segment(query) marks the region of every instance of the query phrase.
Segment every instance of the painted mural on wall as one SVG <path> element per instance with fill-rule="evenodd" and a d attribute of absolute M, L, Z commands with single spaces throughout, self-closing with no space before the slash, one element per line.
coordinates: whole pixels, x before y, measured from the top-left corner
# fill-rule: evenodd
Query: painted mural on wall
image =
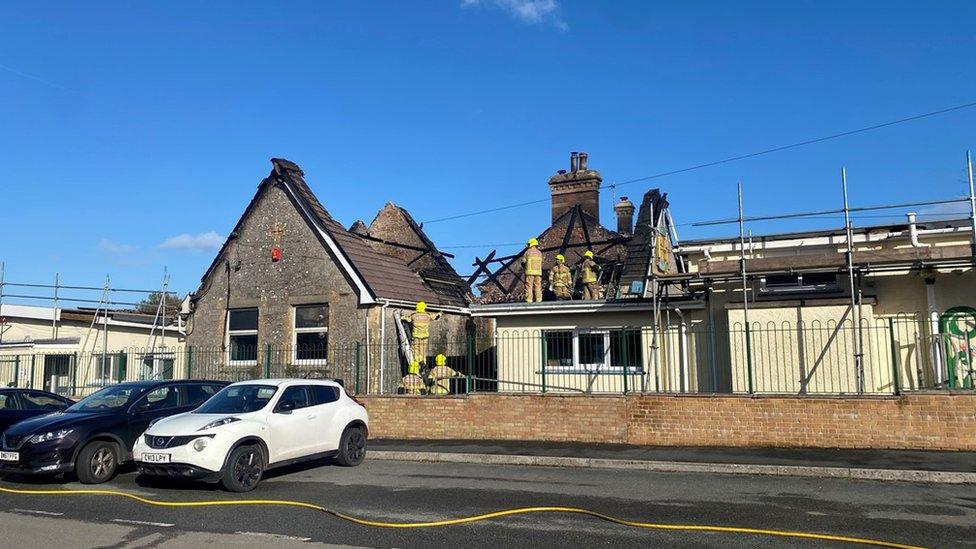
<path fill-rule="evenodd" d="M 976 353 L 976 308 L 964 306 L 949 309 L 941 315 L 939 323 L 941 335 L 943 334 L 946 353 L 947 379 L 950 388 L 973 388 L 976 375 L 973 364 Z"/>

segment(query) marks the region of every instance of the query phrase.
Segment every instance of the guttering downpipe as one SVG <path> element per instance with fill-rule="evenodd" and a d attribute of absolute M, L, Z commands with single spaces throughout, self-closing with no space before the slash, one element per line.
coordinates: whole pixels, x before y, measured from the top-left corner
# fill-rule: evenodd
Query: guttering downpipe
<path fill-rule="evenodd" d="M 387 308 L 391 304 L 388 302 L 384 302 L 380 309 L 381 311 L 381 323 L 380 346 L 379 384 L 379 394 L 382 395 L 384 391 L 384 381 L 385 357 L 385 337 L 386 315 Z"/>
<path fill-rule="evenodd" d="M 915 248 L 930 247 L 930 244 L 924 244 L 919 241 L 919 235 L 916 220 L 916 212 L 910 212 L 906 214 L 909 227 L 911 245 Z"/>

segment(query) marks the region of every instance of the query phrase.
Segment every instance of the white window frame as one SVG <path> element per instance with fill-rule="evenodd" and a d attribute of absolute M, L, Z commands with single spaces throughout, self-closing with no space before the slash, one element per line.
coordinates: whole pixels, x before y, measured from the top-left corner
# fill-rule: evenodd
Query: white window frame
<path fill-rule="evenodd" d="M 310 303 L 308 304 L 299 304 L 292 306 L 292 363 L 298 365 L 326 365 L 328 362 L 328 341 L 326 347 L 326 358 L 304 359 L 298 359 L 298 334 L 303 333 L 319 333 L 324 332 L 327 338 L 329 337 L 328 316 L 326 319 L 326 327 L 297 328 L 297 309 L 304 307 L 325 307 L 329 309 L 329 303 Z"/>
<path fill-rule="evenodd" d="M 610 374 L 623 374 L 625 370 L 624 365 L 612 365 L 611 333 L 618 332 L 637 331 L 639 340 L 643 342 L 643 330 L 638 327 L 612 327 L 606 328 L 562 329 L 555 328 L 543 330 L 543 333 L 558 332 L 572 332 L 573 365 L 569 366 L 550 366 L 543 364 L 547 374 L 585 374 L 589 375 Z M 580 359 L 580 336 L 585 334 L 602 334 L 604 346 L 604 359 L 602 363 L 581 364 Z M 640 375 L 645 372 L 644 362 L 644 352 L 642 348 L 638 366 L 628 366 L 626 370 L 627 374 Z"/>
<path fill-rule="evenodd" d="M 233 312 L 240 311 L 255 310 L 258 314 L 258 323 L 260 323 L 260 310 L 256 307 L 242 307 L 244 308 L 229 309 L 226 320 L 225 335 L 226 361 L 228 365 L 235 366 L 253 366 L 257 364 L 257 344 L 255 350 L 255 358 L 252 360 L 232 360 L 231 355 L 231 337 L 241 335 L 258 335 L 258 329 L 248 330 L 230 330 L 230 321 Z"/>
<path fill-rule="evenodd" d="M 168 360 L 172 361 L 172 366 L 171 370 L 173 377 L 169 379 L 176 379 L 176 356 L 174 351 L 164 351 L 166 352 L 145 353 L 136 355 L 138 370 L 137 378 L 141 380 L 149 379 L 154 380 L 163 380 L 160 376 L 163 370 L 162 365 L 164 361 Z M 152 360 L 152 365 L 149 378 L 144 376 L 147 360 Z"/>

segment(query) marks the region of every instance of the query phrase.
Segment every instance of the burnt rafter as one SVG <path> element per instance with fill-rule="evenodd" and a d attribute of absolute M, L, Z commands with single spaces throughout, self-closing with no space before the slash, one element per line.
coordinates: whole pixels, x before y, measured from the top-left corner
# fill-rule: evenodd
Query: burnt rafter
<path fill-rule="evenodd" d="M 581 209 L 579 205 L 573 207 L 571 216 L 568 222 L 566 231 L 559 249 L 559 253 L 564 254 L 569 244 L 577 217 L 581 217 L 579 213 Z M 583 222 L 584 226 L 585 222 Z"/>
<path fill-rule="evenodd" d="M 384 239 L 367 235 L 357 234 L 360 238 L 395 247 L 421 252 L 424 252 L 420 257 L 429 253 L 438 255 L 453 259 L 455 256 L 452 254 L 433 249 L 426 247 L 412 245 Z"/>

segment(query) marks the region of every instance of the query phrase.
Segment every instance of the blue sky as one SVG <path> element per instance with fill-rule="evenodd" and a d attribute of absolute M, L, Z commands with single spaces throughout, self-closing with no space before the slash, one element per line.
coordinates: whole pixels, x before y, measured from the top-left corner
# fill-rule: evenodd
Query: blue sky
<path fill-rule="evenodd" d="M 0 252 L 10 282 L 48 282 L 57 271 L 70 284 L 100 284 L 108 273 L 117 287 L 157 287 L 167 265 L 174 289 L 191 292 L 276 155 L 299 163 L 325 206 L 347 226 L 359 217 L 369 222 L 385 201 L 395 201 L 423 220 L 548 197 L 547 177 L 568 164 L 569 150 L 586 150 L 607 184 L 975 101 L 976 2 L 856 2 L 652 3 L 639 1 L 581 2 L 566 0 L 447 0 L 434 2 L 145 3 L 139 2 L 8 4 L 0 9 L 5 31 L 0 38 L 0 146 L 3 159 Z M 837 208 L 840 198 L 839 169 L 848 167 L 852 203 L 861 205 L 954 197 L 965 195 L 964 152 L 976 146 L 976 109 L 967 109 L 864 134 L 620 188 L 615 192 L 637 198 L 652 185 L 670 193 L 676 223 L 735 216 L 735 182 L 745 185 L 747 214 Z M 541 204 L 425 226 L 434 241 L 456 254 L 458 271 L 468 274 L 472 257 L 495 247 L 446 248 L 522 241 L 548 226 L 549 205 Z M 840 225 L 837 219 L 756 224 L 755 232 Z M 734 233 L 734 227 L 703 229 L 682 226 L 682 239 Z M 610 191 L 602 196 L 604 222 L 613 227 Z"/>

